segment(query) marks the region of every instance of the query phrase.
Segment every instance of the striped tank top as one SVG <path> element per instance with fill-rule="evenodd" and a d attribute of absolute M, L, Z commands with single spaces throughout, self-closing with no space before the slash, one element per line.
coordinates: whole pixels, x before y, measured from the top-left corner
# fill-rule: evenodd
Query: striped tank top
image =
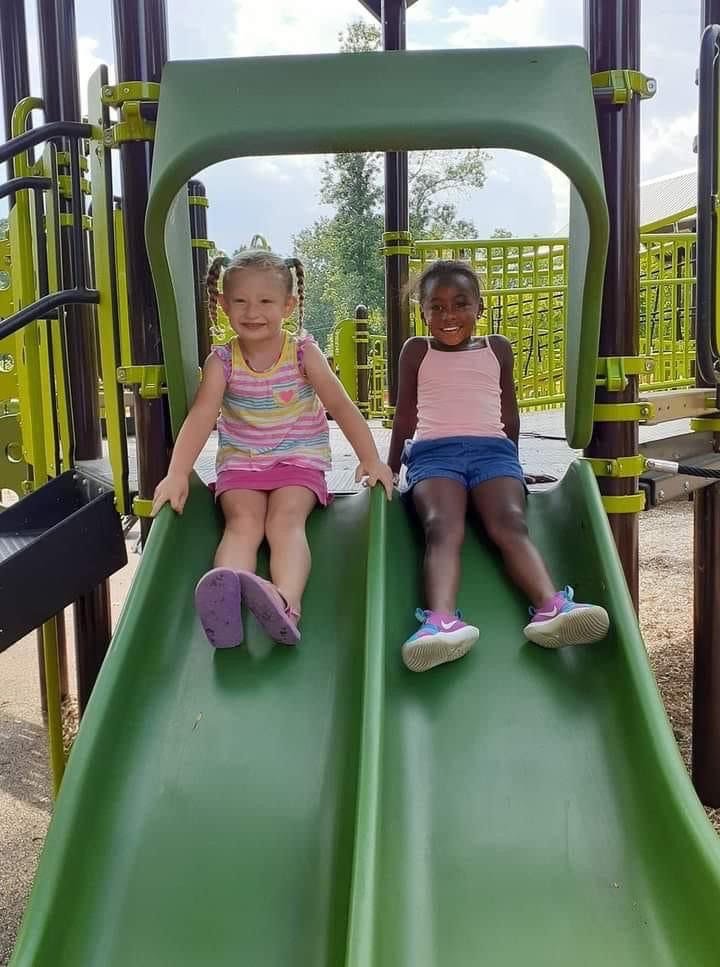
<path fill-rule="evenodd" d="M 294 337 L 286 332 L 279 358 L 271 368 L 263 372 L 256 372 L 248 367 L 236 337 L 226 345 L 212 348 L 223 364 L 226 381 L 226 388 L 217 425 L 218 438 L 217 472 L 230 470 L 259 471 L 271 469 L 283 464 L 325 472 L 331 465 L 328 423 L 324 408 L 311 384 L 305 376 L 302 360 L 305 345 L 313 341 L 311 336 Z"/>

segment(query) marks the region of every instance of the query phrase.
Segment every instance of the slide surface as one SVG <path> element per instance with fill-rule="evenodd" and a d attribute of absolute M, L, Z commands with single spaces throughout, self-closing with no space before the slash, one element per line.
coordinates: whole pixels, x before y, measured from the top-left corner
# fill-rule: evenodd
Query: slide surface
<path fill-rule="evenodd" d="M 420 547 L 401 505 L 384 506 L 379 494 L 339 499 L 310 523 L 315 566 L 306 601 L 303 642 L 298 650 L 271 649 L 251 623 L 247 649 L 211 652 L 192 612 L 192 587 L 210 560 L 220 530 L 210 498 L 197 487 L 181 520 L 166 512 L 158 521 L 72 754 L 12 966 L 135 967 L 251 965 L 255 967 L 519 967 L 621 965 L 704 967 L 717 964 L 720 940 L 720 847 L 687 779 L 650 672 L 591 472 L 575 464 L 560 487 L 530 499 L 530 527 L 558 580 L 609 606 L 614 631 L 604 644 L 554 654 L 523 643 L 524 603 L 508 585 L 495 555 L 474 535 L 466 543 L 461 608 L 483 631 L 473 654 L 453 665 L 415 676 L 400 665 L 399 644 L 413 627 L 412 612 L 418 603 Z"/>

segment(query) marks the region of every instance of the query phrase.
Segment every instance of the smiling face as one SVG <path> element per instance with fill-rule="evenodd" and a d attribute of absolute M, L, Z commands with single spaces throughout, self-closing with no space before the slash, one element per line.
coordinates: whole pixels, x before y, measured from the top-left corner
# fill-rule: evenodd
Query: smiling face
<path fill-rule="evenodd" d="M 288 292 L 285 280 L 273 269 L 235 268 L 227 271 L 223 281 L 223 292 L 218 295 L 218 300 L 227 316 L 233 330 L 243 342 L 259 343 L 278 337 L 284 319 L 290 316 L 296 306 L 296 298 Z"/>
<path fill-rule="evenodd" d="M 421 304 L 421 313 L 433 338 L 443 345 L 452 348 L 461 346 L 473 337 L 476 321 L 482 313 L 483 305 L 476 288 L 468 277 L 461 273 L 452 273 L 445 276 L 440 276 L 429 281 Z"/>

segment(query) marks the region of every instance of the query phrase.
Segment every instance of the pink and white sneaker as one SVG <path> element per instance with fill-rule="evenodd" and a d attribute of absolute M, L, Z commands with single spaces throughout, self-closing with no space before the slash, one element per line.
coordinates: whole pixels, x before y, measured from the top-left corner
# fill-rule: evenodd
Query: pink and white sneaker
<path fill-rule="evenodd" d="M 450 662 L 462 657 L 470 651 L 479 637 L 480 632 L 477 628 L 463 623 L 459 611 L 454 615 L 417 609 L 415 616 L 422 626 L 402 645 L 402 659 L 408 669 L 415 672 L 426 671 L 440 664 Z"/>
<path fill-rule="evenodd" d="M 574 593 L 572 587 L 567 587 L 562 591 L 557 592 L 550 601 L 538 609 L 530 608 L 531 621 L 524 629 L 525 637 L 530 641 L 544 648 L 553 649 L 571 645 L 588 644 L 605 638 L 609 629 L 609 618 L 605 609 L 600 606 L 577 603 L 573 600 Z"/>

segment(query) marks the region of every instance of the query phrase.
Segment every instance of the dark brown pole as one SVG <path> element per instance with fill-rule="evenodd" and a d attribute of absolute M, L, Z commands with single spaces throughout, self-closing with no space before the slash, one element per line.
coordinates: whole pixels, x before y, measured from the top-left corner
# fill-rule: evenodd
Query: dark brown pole
<path fill-rule="evenodd" d="M 720 0 L 702 0 L 701 22 L 703 28 L 712 24 L 720 24 Z"/>
<path fill-rule="evenodd" d="M 697 491 L 694 496 L 694 655 L 692 745 L 692 776 L 698 796 L 706 806 L 720 807 L 720 484 L 715 484 Z M 697 310 L 696 340 L 699 345 L 704 338 L 709 343 L 709 327 L 715 325 L 714 310 L 717 288 L 717 254 L 714 250 L 714 205 L 717 194 L 718 108 L 716 67 L 711 63 L 708 78 L 700 77 L 698 156 Z M 702 27 L 720 23 L 720 0 L 703 0 Z M 706 363 L 707 373 L 697 372 L 697 385 L 708 385 L 702 378 L 714 379 L 713 367 Z M 714 434 L 713 450 L 720 453 L 720 434 Z M 705 57 L 699 70 L 704 74 Z"/>
<path fill-rule="evenodd" d="M 410 319 L 408 295 L 409 261 L 407 254 L 390 254 L 385 258 L 385 293 L 389 399 L 391 407 L 396 404 L 398 359 L 403 345 L 410 334 Z M 385 231 L 389 233 L 409 231 L 408 188 L 408 152 L 391 152 L 385 154 Z M 383 46 L 386 51 L 406 49 L 406 14 L 407 0 L 382 0 L 381 15 Z M 389 247 L 408 244 L 402 241 L 390 240 Z"/>
<path fill-rule="evenodd" d="M 369 340 L 368 311 L 367 307 L 361 304 L 356 307 L 355 314 L 355 333 L 357 380 L 357 402 L 359 410 L 367 419 L 369 415 L 369 391 L 370 385 L 368 363 Z"/>
<path fill-rule="evenodd" d="M 65 321 L 74 444 L 73 462 L 101 458 L 102 452 L 98 384 L 98 368 L 94 312 L 91 306 L 71 305 L 65 308 Z M 38 0 L 38 23 L 40 43 L 42 82 L 46 121 L 80 120 L 80 109 L 74 0 Z M 61 232 L 62 276 L 65 287 L 71 287 L 79 281 L 74 278 L 70 243 L 71 227 L 64 227 Z M 71 208 L 69 200 L 62 200 L 61 210 L 67 212 Z"/>
<path fill-rule="evenodd" d="M 30 94 L 26 26 L 24 0 L 4 0 L 0 5 L 0 18 L 2 26 L 0 30 L 0 72 L 2 88 L 3 112 L 5 139 L 9 140 L 12 135 L 11 120 L 14 109 L 18 102 Z M 42 714 L 45 718 L 47 711 L 47 697 L 42 636 L 38 633 L 38 666 Z M 13 160 L 8 160 L 7 165 L 7 179 L 13 178 Z M 65 659 L 64 666 L 64 689 L 67 693 L 67 663 Z M 60 648 L 61 655 L 66 658 L 66 649 Z M 10 196 L 10 206 L 14 205 L 14 196 Z"/>
<path fill-rule="evenodd" d="M 199 180 L 191 180 L 188 185 L 191 236 L 194 243 L 192 252 L 195 294 L 198 349 L 198 356 L 201 366 L 211 351 L 210 322 L 208 312 L 206 281 L 208 265 L 208 250 L 203 243 L 207 243 L 207 196 L 205 187 Z"/>
<path fill-rule="evenodd" d="M 64 309 L 68 371 L 72 414 L 73 450 L 68 463 L 102 457 L 98 383 L 97 341 L 94 311 L 90 306 L 69 305 Z M 75 11 L 74 0 L 37 0 L 41 71 L 46 120 L 80 120 L 80 110 Z M 79 705 L 82 714 L 108 648 L 111 636 L 109 589 L 106 581 L 77 602 L 74 607 L 75 643 Z M 61 276 L 66 289 L 79 283 L 78 273 L 87 270 L 75 262 L 72 241 L 73 226 L 61 229 Z M 66 199 L 61 199 L 61 210 L 69 213 L 72 204 Z M 84 207 L 73 215 L 79 219 L 84 213 Z M 61 675 L 64 660 L 61 646 Z"/>
<path fill-rule="evenodd" d="M 639 99 L 635 96 L 624 107 L 598 102 L 597 117 L 610 221 L 610 237 L 603 296 L 599 353 L 601 357 L 613 356 L 636 357 L 639 352 L 639 281 L 637 271 L 637 256 L 639 244 L 639 159 L 640 137 Z M 616 69 L 640 69 L 640 0 L 585 0 L 585 37 L 592 72 Z M 638 454 L 638 424 L 634 422 L 599 422 L 595 425 L 587 456 L 614 458 Z M 638 607 L 638 514 L 625 513 L 608 515 L 633 601 Z M 599 482 L 602 495 L 617 496 L 635 493 L 638 488 L 637 478 L 601 478 Z M 638 400 L 637 377 L 631 376 L 626 390 L 617 394 L 599 388 L 595 394 L 597 403 L 629 403 Z"/>
<path fill-rule="evenodd" d="M 135 365 L 161 364 L 163 359 L 158 310 L 145 244 L 144 230 L 152 157 L 152 144 L 148 142 L 127 142 L 119 148 L 121 173 L 132 358 Z M 160 81 L 162 69 L 167 59 L 167 22 L 165 0 L 113 0 L 117 81 Z M 166 403 L 161 399 L 143 400 L 136 389 L 135 396 L 135 420 L 137 447 L 139 498 L 151 499 L 156 485 L 166 473 L 169 461 L 169 436 Z M 141 522 L 141 534 L 145 540 L 151 522 L 145 517 Z"/>
<path fill-rule="evenodd" d="M 28 69 L 28 60 L 26 26 L 24 0 L 3 0 L 0 4 L 0 80 L 2 91 L 5 140 L 11 140 L 11 117 L 16 104 L 30 93 Z M 7 161 L 7 180 L 13 177 L 13 159 Z"/>

